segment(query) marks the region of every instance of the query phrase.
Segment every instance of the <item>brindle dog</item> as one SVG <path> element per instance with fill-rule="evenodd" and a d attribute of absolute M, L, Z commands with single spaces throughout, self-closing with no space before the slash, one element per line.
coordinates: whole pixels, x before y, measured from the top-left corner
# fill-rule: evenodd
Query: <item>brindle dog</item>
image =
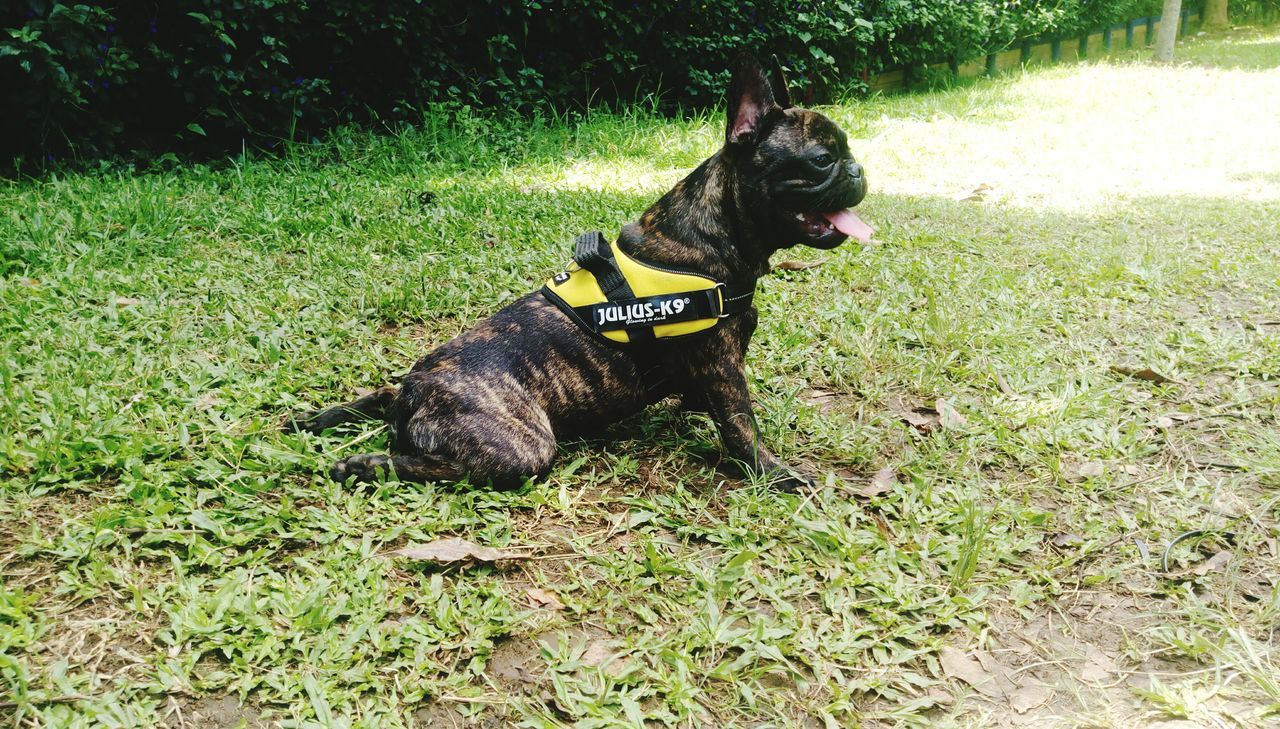
<path fill-rule="evenodd" d="M 556 438 L 594 432 L 672 394 L 682 395 L 686 408 L 708 411 L 719 428 L 728 456 L 781 489 L 793 489 L 810 482 L 788 469 L 759 442 L 744 367 L 744 355 L 758 319 L 755 308 L 727 318 L 706 333 L 623 348 L 610 347 L 577 326 L 540 292 L 517 300 L 418 361 L 397 389 L 386 386 L 353 402 L 299 416 L 285 425 L 317 433 L 340 423 L 363 418 L 382 418 L 390 425 L 392 455 L 369 454 L 346 457 L 331 468 L 332 479 L 375 480 L 380 470 L 412 482 L 468 480 L 507 489 L 548 471 L 556 454 Z M 697 270 L 728 284 L 751 284 L 770 270 L 769 255 L 798 244 L 831 249 L 852 235 L 866 240 L 872 231 L 849 210 L 866 196 L 866 180 L 837 124 L 817 112 L 793 107 L 776 59 L 768 76 L 756 60 L 743 56 L 735 64 L 729 91 L 725 145 L 621 232 L 618 245 L 629 255 L 643 261 Z"/>

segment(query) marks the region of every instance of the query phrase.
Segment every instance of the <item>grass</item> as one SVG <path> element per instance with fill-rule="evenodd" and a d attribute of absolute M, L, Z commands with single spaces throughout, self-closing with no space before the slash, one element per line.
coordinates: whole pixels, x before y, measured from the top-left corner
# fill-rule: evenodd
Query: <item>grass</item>
<path fill-rule="evenodd" d="M 378 727 L 463 725 L 700 726 L 1132 726 L 1184 717 L 1208 726 L 1260 726 L 1278 711 L 1280 411 L 1280 35 L 1272 28 L 1201 40 L 1180 49 L 1182 65 L 1158 69 L 1132 55 L 824 109 L 846 127 L 874 185 L 863 214 L 879 228 L 876 245 L 786 254 L 826 263 L 766 279 L 749 367 L 764 436 L 780 455 L 818 475 L 825 488 L 793 497 L 724 477 L 709 464 L 718 451 L 710 423 L 661 404 L 596 441 L 566 443 L 554 473 L 515 493 L 396 483 L 343 489 L 321 475 L 338 454 L 386 445 L 377 428 L 318 437 L 277 433 L 280 416 L 386 382 L 425 352 L 558 270 L 577 231 L 618 228 L 713 150 L 722 134 L 716 115 L 675 122 L 641 112 L 524 122 L 438 115 L 395 137 L 340 133 L 327 143 L 214 169 L 66 174 L 4 186 L 0 219 L 0 716 L 18 726 L 209 726 Z M 492 546 L 533 546 L 534 560 L 439 569 L 389 556 L 392 549 L 450 535 Z M 867 488 L 886 465 L 897 479 L 888 493 Z M 563 610 L 531 598 L 532 588 L 554 591 Z M 1124 374 L 1146 367 L 1169 379 L 1160 383 Z"/>

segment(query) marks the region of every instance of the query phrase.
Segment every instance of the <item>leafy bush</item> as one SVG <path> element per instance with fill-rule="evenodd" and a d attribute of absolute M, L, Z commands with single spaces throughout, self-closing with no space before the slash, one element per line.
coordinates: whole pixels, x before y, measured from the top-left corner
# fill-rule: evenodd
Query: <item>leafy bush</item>
<path fill-rule="evenodd" d="M 338 124 L 414 120 L 425 104 L 579 107 L 658 96 L 668 105 L 704 105 L 719 100 L 730 58 L 741 49 L 783 57 L 808 102 L 864 88 L 864 80 L 888 67 L 965 60 L 1047 33 L 1071 33 L 1158 10 L 1159 0 L 683 0 L 672 2 L 603 2 L 599 0 L 433 0 L 140 0 L 78 4 L 54 0 L 25 0 L 19 12 L 0 18 L 0 74 L 5 78 L 6 113 L 0 123 L 6 160 L 97 156 L 144 151 L 217 151 L 315 135 Z"/>
<path fill-rule="evenodd" d="M 1229 5 L 1229 11 L 1232 18 L 1241 22 L 1260 21 L 1273 21 L 1280 16 L 1280 0 L 1230 0 Z"/>

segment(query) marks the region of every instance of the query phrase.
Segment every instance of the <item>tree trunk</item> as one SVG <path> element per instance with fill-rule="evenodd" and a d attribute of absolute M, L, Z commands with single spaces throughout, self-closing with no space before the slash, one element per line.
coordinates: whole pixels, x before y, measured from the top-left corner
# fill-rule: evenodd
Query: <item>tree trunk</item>
<path fill-rule="evenodd" d="M 1172 62 L 1174 47 L 1180 23 L 1181 0 L 1164 0 L 1160 24 L 1157 38 L 1155 60 L 1164 63 Z"/>
<path fill-rule="evenodd" d="M 1201 27 L 1208 31 L 1217 31 L 1226 29 L 1229 25 L 1228 0 L 1205 0 L 1202 12 L 1202 20 Z"/>

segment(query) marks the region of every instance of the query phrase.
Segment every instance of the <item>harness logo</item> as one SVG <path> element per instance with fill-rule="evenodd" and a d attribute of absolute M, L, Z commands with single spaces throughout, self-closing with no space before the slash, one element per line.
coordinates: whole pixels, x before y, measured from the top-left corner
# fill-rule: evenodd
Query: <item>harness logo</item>
<path fill-rule="evenodd" d="M 650 299 L 616 304 L 607 303 L 598 305 L 594 308 L 595 326 L 603 328 L 605 324 L 617 324 L 623 326 L 631 326 L 665 321 L 670 318 L 680 316 L 691 302 L 689 297 L 679 297 L 659 298 L 655 297 Z"/>

